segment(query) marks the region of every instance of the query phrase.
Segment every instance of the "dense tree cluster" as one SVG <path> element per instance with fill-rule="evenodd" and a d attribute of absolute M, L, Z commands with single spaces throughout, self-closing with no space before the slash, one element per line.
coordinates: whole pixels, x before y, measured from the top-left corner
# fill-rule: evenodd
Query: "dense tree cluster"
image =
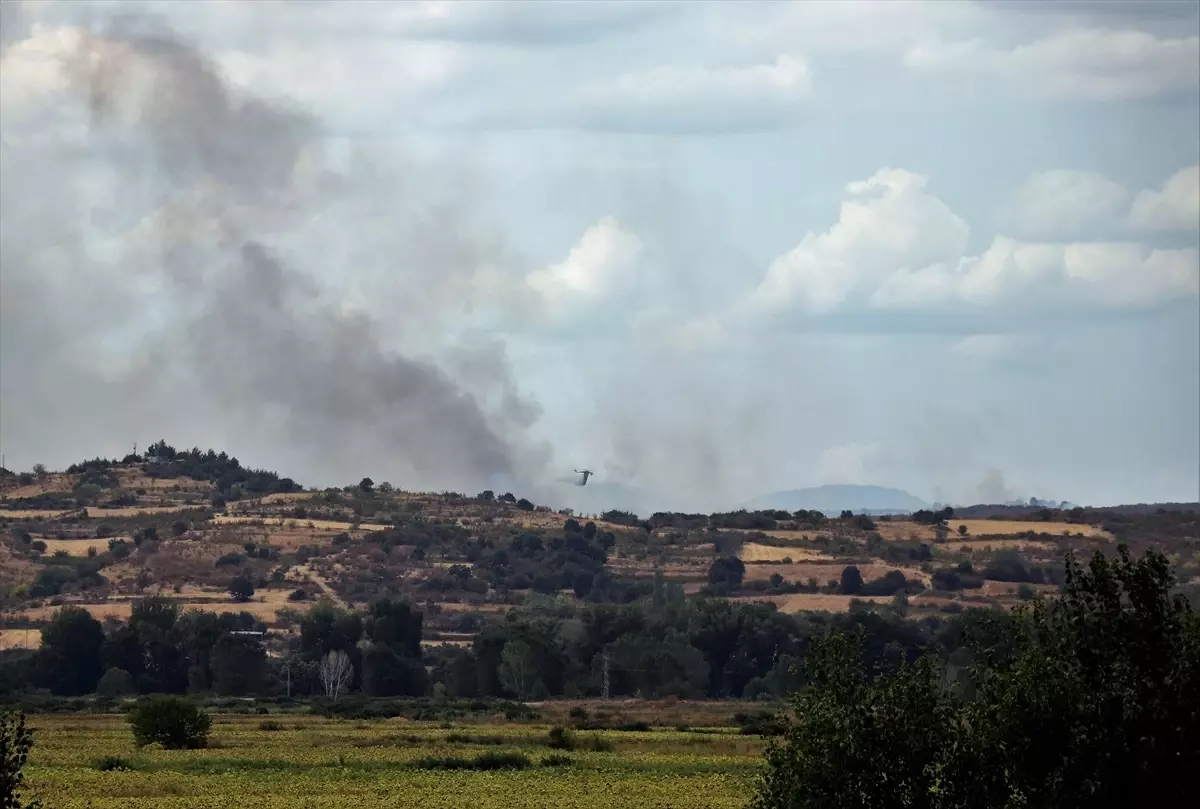
<path fill-rule="evenodd" d="M 814 643 L 802 666 L 805 685 L 792 700 L 796 719 L 768 753 L 768 766 L 754 803 L 756 809 L 836 807 L 926 807 L 933 809 L 1040 807 L 1098 809 L 1148 804 L 1193 805 L 1200 793 L 1195 774 L 1200 766 L 1200 619 L 1180 595 L 1171 596 L 1172 578 L 1166 558 L 1154 552 L 1135 562 L 1123 545 L 1115 561 L 1096 553 L 1086 570 L 1068 559 L 1065 591 L 1059 599 L 955 629 L 968 630 L 959 659 L 974 658 L 974 664 L 948 673 L 932 653 L 885 676 L 871 677 L 862 660 L 861 635 L 835 634 Z"/>

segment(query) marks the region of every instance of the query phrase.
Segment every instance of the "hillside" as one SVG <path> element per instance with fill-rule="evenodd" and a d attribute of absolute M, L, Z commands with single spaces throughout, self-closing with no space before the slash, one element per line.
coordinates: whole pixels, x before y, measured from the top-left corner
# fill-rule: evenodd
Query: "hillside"
<path fill-rule="evenodd" d="M 760 496 L 744 504 L 747 509 L 813 510 L 820 511 L 829 516 L 835 516 L 846 510 L 859 514 L 904 514 L 930 508 L 930 504 L 902 490 L 872 485 L 833 484 L 816 487 L 775 492 Z"/>
<path fill-rule="evenodd" d="M 82 462 L 64 471 L 5 477 L 0 483 L 0 649 L 38 642 L 37 630 L 63 605 L 77 604 L 99 618 L 127 619 L 139 597 L 166 595 L 184 608 L 248 617 L 283 638 L 296 635 L 302 616 L 318 602 L 360 611 L 381 597 L 404 599 L 422 611 L 426 647 L 470 646 L 499 613 L 550 610 L 557 614 L 612 605 L 689 602 L 707 594 L 732 604 L 764 603 L 781 614 L 844 613 L 859 604 L 889 605 L 907 615 L 947 616 L 973 606 L 1009 607 L 1059 586 L 1064 552 L 1108 551 L 1117 540 L 1168 551 L 1187 582 L 1200 576 L 1195 510 L 1127 514 L 1005 509 L 1002 519 L 963 519 L 921 511 L 913 516 L 830 518 L 821 512 L 924 505 L 904 492 L 868 487 L 827 487 L 783 494 L 812 508 L 701 514 L 657 513 L 645 520 L 619 510 L 586 517 L 535 505 L 514 493 L 409 493 L 367 480 L 344 488 L 311 491 L 273 472 L 248 469 L 223 452 L 178 451 L 159 443 L 150 455 Z M 236 600 L 229 589 L 235 579 L 248 583 L 253 594 Z"/>

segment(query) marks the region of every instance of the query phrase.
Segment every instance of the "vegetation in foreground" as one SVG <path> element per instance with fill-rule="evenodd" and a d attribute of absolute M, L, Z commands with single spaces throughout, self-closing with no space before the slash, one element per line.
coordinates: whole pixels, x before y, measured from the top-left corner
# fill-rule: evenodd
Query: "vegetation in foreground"
<path fill-rule="evenodd" d="M 687 730 L 657 727 L 644 731 L 592 731 L 576 733 L 577 744 L 568 752 L 551 747 L 548 725 L 499 722 L 466 725 L 431 722 L 338 720 L 312 716 L 262 717 L 215 715 L 207 749 L 165 750 L 156 745 L 137 748 L 125 718 L 118 715 L 42 715 L 33 717 L 38 739 L 28 768 L 29 791 L 57 809 L 148 809 L 154 807 L 221 809 L 232 806 L 254 806 L 263 809 L 394 807 L 400 803 L 425 808 L 616 809 L 651 807 L 741 809 L 749 799 L 762 761 L 763 740 L 729 727 Z"/>
<path fill-rule="evenodd" d="M 1200 790 L 1200 621 L 1183 597 L 1171 595 L 1172 576 L 1165 557 L 1151 552 L 1135 562 L 1123 546 L 1116 561 L 1097 554 L 1085 570 L 1068 558 L 1066 590 L 1060 599 L 1021 610 L 1007 621 L 994 621 L 975 642 L 979 663 L 948 683 L 937 661 L 929 656 L 894 673 L 868 679 L 854 636 L 834 635 L 818 643 L 804 662 L 808 685 L 792 699 L 796 720 L 767 752 L 768 767 L 753 805 L 757 809 L 782 809 L 926 807 L 930 809 L 1094 809 L 1139 806 L 1151 796 L 1166 806 L 1196 805 Z"/>
<path fill-rule="evenodd" d="M 613 807 L 637 806 L 710 807 L 751 805 L 752 809 L 896 808 L 919 809 L 1100 809 L 1137 805 L 1151 794 L 1167 805 L 1192 805 L 1198 796 L 1195 774 L 1200 763 L 1200 618 L 1173 589 L 1167 559 L 1153 552 L 1134 560 L 1123 546 L 1114 561 L 1098 553 L 1084 569 L 1069 558 L 1064 595 L 972 627 L 976 663 L 950 677 L 931 654 L 888 673 L 864 669 L 859 634 L 838 632 L 815 641 L 801 668 L 805 685 L 792 697 L 793 719 L 746 735 L 729 728 L 650 728 L 585 732 L 587 712 L 572 712 L 577 730 L 529 724 L 483 724 L 454 729 L 450 723 L 335 720 L 293 716 L 282 719 L 218 717 L 208 749 L 175 738 L 171 729 L 208 730 L 207 716 L 178 697 L 143 701 L 133 710 L 134 734 L 114 715 L 40 717 L 41 740 L 29 764 L 30 791 L 58 806 L 222 806 L 234 801 L 276 806 L 388 805 L 397 794 L 422 806 Z M 170 743 L 146 744 L 137 717 L 151 715 Z M 6 783 L 19 783 L 21 762 L 5 771 Z M 759 735 L 782 734 L 765 746 Z M 27 740 L 27 731 L 3 735 Z"/>

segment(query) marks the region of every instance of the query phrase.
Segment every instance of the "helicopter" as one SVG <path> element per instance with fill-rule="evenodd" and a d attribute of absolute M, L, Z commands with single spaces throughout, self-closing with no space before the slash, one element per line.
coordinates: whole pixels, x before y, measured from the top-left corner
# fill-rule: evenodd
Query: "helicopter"
<path fill-rule="evenodd" d="M 587 469 L 580 470 L 576 469 L 572 470 L 577 474 L 581 475 L 581 478 L 576 485 L 582 486 L 586 486 L 588 479 L 595 473 L 591 470 Z"/>

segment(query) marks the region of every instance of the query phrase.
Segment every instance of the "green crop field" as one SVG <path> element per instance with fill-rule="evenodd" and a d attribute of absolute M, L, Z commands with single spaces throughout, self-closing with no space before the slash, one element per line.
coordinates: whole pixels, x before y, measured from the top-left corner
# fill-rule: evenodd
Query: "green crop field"
<path fill-rule="evenodd" d="M 300 809 L 332 807 L 401 807 L 421 809 L 525 807 L 611 809 L 618 807 L 743 807 L 749 799 L 762 758 L 763 740 L 727 729 L 572 732 L 574 750 L 556 750 L 547 746 L 548 725 L 486 724 L 444 724 L 398 720 L 333 720 L 307 716 L 215 716 L 208 749 L 170 752 L 154 747 L 138 749 L 122 715 L 41 715 L 30 717 L 36 736 L 27 779 L 27 796 L 40 798 L 57 809 L 118 807 Z M 471 770 L 432 769 L 423 760 L 470 759 L 491 753 L 524 754 L 530 763 L 522 769 Z M 133 769 L 101 769 L 100 761 L 115 756 Z M 544 763 L 552 755 L 570 759 L 553 767 Z"/>

